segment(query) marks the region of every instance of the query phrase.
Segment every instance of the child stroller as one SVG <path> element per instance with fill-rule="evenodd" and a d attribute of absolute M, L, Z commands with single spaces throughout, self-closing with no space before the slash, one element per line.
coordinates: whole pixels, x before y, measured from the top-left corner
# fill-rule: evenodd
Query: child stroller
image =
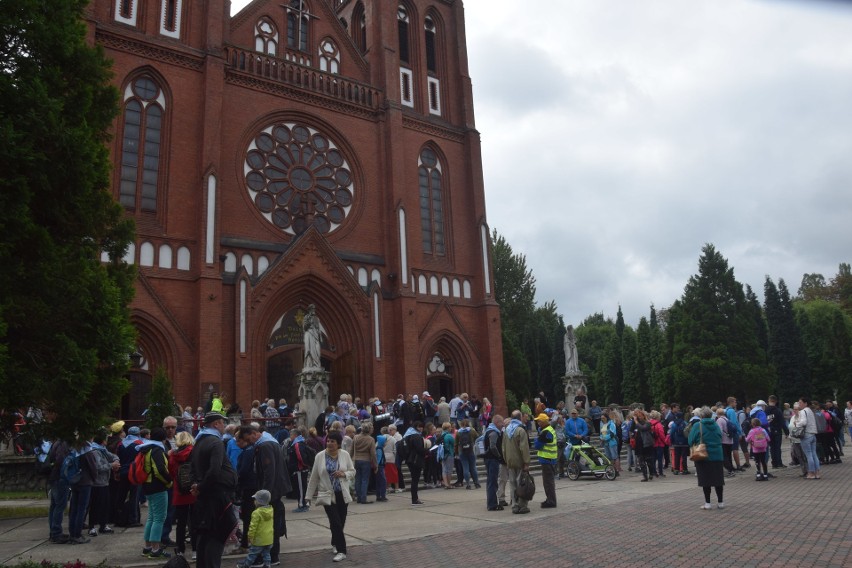
<path fill-rule="evenodd" d="M 609 480 L 615 480 L 616 476 L 616 471 L 610 459 L 606 456 L 597 448 L 585 442 L 578 445 L 567 445 L 564 451 L 566 462 L 566 469 L 568 478 L 572 480 L 576 480 L 582 475 L 593 475 L 598 479 L 604 477 Z"/>

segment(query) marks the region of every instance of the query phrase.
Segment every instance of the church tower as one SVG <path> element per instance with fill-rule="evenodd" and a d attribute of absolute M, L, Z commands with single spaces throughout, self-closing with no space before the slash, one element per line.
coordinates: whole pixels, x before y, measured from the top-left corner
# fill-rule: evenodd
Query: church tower
<path fill-rule="evenodd" d="M 468 76 L 463 7 L 460 0 L 255 0 L 232 17 L 228 0 L 96 0 L 90 9 L 90 33 L 112 59 L 122 103 L 113 141 L 114 195 L 137 224 L 137 242 L 126 258 L 140 269 L 132 316 L 139 332 L 140 363 L 131 376 L 133 387 L 123 409 L 129 419 L 141 409 L 154 369 L 162 366 L 171 377 L 178 402 L 196 406 L 213 391 L 224 392 L 245 410 L 253 399 L 285 397 L 294 404 L 303 360 L 302 319 L 312 303 L 324 328 L 320 358 L 329 375 L 332 400 L 344 392 L 365 399 L 428 392 L 436 399 L 462 392 L 488 397 L 499 407 L 505 406 L 499 310 L 495 300 L 478 133 L 475 128 L 471 84 Z"/>

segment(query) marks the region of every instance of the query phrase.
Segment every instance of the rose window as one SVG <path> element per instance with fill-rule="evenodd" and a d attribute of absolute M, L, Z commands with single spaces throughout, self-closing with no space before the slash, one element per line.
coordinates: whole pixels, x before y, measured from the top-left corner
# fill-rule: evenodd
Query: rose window
<path fill-rule="evenodd" d="M 314 129 L 295 123 L 278 123 L 265 129 L 255 136 L 249 145 L 244 165 L 245 180 L 248 194 L 264 217 L 285 233 L 293 235 L 300 234 L 311 226 L 325 234 L 332 232 L 342 224 L 351 209 L 354 192 L 354 182 L 349 165 L 342 153 L 328 137 Z"/>

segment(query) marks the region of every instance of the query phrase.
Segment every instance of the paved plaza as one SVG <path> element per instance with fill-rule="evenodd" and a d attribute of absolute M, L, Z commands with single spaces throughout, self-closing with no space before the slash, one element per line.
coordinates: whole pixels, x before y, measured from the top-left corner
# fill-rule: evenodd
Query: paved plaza
<path fill-rule="evenodd" d="M 640 475 L 626 472 L 615 481 L 588 479 L 557 481 L 558 509 L 541 510 L 537 503 L 543 499 L 540 484 L 528 515 L 513 515 L 510 511 L 486 512 L 484 490 L 422 490 L 419 497 L 427 504 L 413 509 L 408 493 L 391 495 L 389 502 L 350 506 L 347 523 L 348 559 L 340 566 L 476 566 L 484 562 L 504 566 L 606 566 L 638 563 L 665 566 L 693 565 L 749 567 L 783 565 L 834 567 L 852 566 L 852 467 L 845 463 L 823 467 L 823 480 L 801 480 L 798 468 L 775 470 L 776 479 L 755 483 L 752 469 L 726 482 L 724 510 L 709 510 L 700 510 L 703 497 L 693 476 L 672 476 L 642 484 Z M 83 561 L 91 566 L 105 560 L 112 566 L 162 566 L 141 556 L 142 528 L 118 529 L 115 535 L 101 535 L 85 545 L 56 545 L 46 542 L 47 519 L 0 520 L 0 562 L 7 564 L 22 560 Z M 282 539 L 282 566 L 332 566 L 328 523 L 322 510 L 293 514 L 294 502 L 287 501 L 288 540 Z M 242 557 L 230 556 L 221 565 L 232 566 Z"/>

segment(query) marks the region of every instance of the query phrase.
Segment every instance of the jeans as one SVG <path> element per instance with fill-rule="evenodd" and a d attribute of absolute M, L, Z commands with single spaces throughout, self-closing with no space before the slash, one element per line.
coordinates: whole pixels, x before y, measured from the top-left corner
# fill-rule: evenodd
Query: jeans
<path fill-rule="evenodd" d="M 656 470 L 652 464 L 652 470 L 658 475 L 664 475 L 664 461 L 665 447 L 654 447 L 655 455 Z"/>
<path fill-rule="evenodd" d="M 82 535 L 82 529 L 91 494 L 91 485 L 84 486 L 76 485 L 71 488 L 71 502 L 69 514 L 69 533 L 72 539 Z"/>
<path fill-rule="evenodd" d="M 809 473 L 819 472 L 820 468 L 820 465 L 816 449 L 816 436 L 813 434 L 805 434 L 801 442 L 802 449 L 807 461 L 807 468 Z"/>
<path fill-rule="evenodd" d="M 372 468 L 371 462 L 366 460 L 356 460 L 354 465 L 356 471 L 355 486 L 357 501 L 360 503 L 366 502 L 367 498 L 367 493 L 370 475 Z"/>
<path fill-rule="evenodd" d="M 781 450 L 783 431 L 781 430 L 771 432 L 770 437 L 770 448 L 771 464 L 774 468 L 783 465 Z"/>
<path fill-rule="evenodd" d="M 163 524 L 167 515 L 168 503 L 167 491 L 162 491 L 147 495 L 148 505 L 148 516 L 145 527 L 144 534 L 144 538 L 145 542 L 150 542 L 157 543 L 161 542 L 163 528 Z"/>
<path fill-rule="evenodd" d="M 271 545 L 259 546 L 251 545 L 245 561 L 239 564 L 239 565 L 245 568 L 249 567 L 256 563 L 258 559 L 262 557 L 264 565 L 270 565 L 271 561 L 271 554 L 270 556 Z"/>
<path fill-rule="evenodd" d="M 376 473 L 375 490 L 376 488 L 376 496 L 378 499 L 382 499 L 386 498 L 386 492 L 387 486 L 384 467 L 380 465 Z"/>
<path fill-rule="evenodd" d="M 462 453 L 459 455 L 463 471 L 465 483 L 470 486 L 471 475 L 473 478 L 474 484 L 479 485 L 478 474 L 476 467 L 476 457 L 472 452 L 468 454 Z"/>
<path fill-rule="evenodd" d="M 60 479 L 51 484 L 50 493 L 49 524 L 50 538 L 53 539 L 61 537 L 63 533 L 62 525 L 65 509 L 69 499 L 70 493 L 70 489 L 67 483 Z"/>
<path fill-rule="evenodd" d="M 486 459 L 485 462 L 487 475 L 486 484 L 487 508 L 491 510 L 497 507 L 498 503 L 497 493 L 498 487 L 498 480 L 500 469 L 500 462 L 496 459 Z"/>
<path fill-rule="evenodd" d="M 167 499 L 166 515 L 163 524 L 161 542 L 167 542 L 169 539 L 175 519 L 175 508 L 172 503 L 173 493 L 171 490 L 166 491 Z"/>

